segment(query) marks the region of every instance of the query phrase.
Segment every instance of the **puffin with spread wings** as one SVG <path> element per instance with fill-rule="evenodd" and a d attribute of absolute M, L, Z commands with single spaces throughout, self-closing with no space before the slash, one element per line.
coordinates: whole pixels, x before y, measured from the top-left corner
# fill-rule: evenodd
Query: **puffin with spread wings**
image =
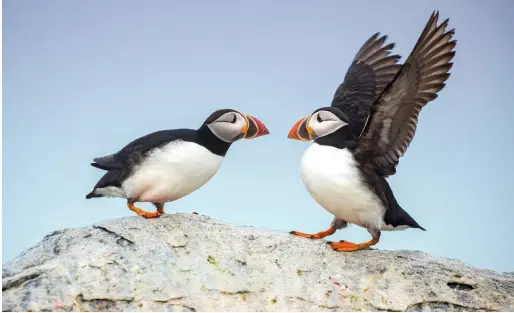
<path fill-rule="evenodd" d="M 86 197 L 88 199 L 100 197 L 117 197 L 127 199 L 127 207 L 143 218 L 155 218 L 164 214 L 164 204 L 181 198 L 193 192 L 209 181 L 219 169 L 231 144 L 240 139 L 253 139 L 270 133 L 264 124 L 255 117 L 243 114 L 233 109 L 222 109 L 212 113 L 198 129 L 183 129 L 163 130 L 155 132 L 134 140 L 116 153 L 102 157 L 94 158 L 92 166 L 107 171 Z M 134 202 L 152 202 L 156 208 L 157 212 L 147 212 L 135 206 Z"/>
<path fill-rule="evenodd" d="M 288 138 L 314 142 L 304 153 L 301 160 L 301 176 L 306 189 L 317 202 L 335 217 L 329 229 L 315 234 L 309 234 L 293 231 L 292 234 L 313 239 L 320 239 L 330 235 L 352 223 L 367 229 L 373 238 L 365 243 L 339 242 L 328 242 L 335 251 L 356 251 L 379 243 L 381 231 L 402 230 L 410 228 L 424 229 L 398 204 L 385 177 L 395 174 L 399 160 L 405 153 L 414 136 L 420 111 L 429 102 L 437 98 L 437 93 L 444 88 L 455 53 L 456 40 L 452 40 L 454 29 L 447 31 L 449 18 L 438 25 L 439 13 L 434 11 L 410 55 L 402 66 L 397 63 L 400 56 L 388 56 L 393 44 L 382 47 L 386 37 L 378 39 L 376 34 L 368 40 L 357 54 L 342 83 L 337 90 L 331 106 L 317 109 L 308 117 L 297 122 L 289 132 Z"/>

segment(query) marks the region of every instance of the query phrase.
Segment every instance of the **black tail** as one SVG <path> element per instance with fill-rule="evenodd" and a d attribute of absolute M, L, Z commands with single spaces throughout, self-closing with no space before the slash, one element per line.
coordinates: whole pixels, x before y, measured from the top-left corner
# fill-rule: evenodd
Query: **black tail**
<path fill-rule="evenodd" d="M 387 181 L 384 177 L 380 176 L 380 180 L 389 206 L 386 211 L 384 218 L 385 223 L 394 227 L 401 225 L 408 226 L 412 228 L 417 228 L 425 231 L 427 230 L 422 227 L 400 206 L 396 200 L 392 191 Z"/>
<path fill-rule="evenodd" d="M 95 191 L 100 188 L 111 187 L 109 186 L 117 187 L 121 187 L 122 183 L 127 176 L 127 172 L 122 170 L 108 170 L 103 176 L 97 183 L 94 188 L 93 191 L 86 195 L 86 199 L 89 199 L 99 197 L 105 197 L 102 195 L 96 194 Z"/>
<path fill-rule="evenodd" d="M 408 226 L 412 228 L 417 228 L 426 231 L 423 227 L 418 224 L 409 214 L 398 205 L 396 209 L 392 213 L 389 217 L 389 222 L 388 219 L 388 213 L 390 213 L 391 212 L 386 213 L 386 215 L 385 219 L 386 223 L 394 226 L 403 225 L 404 225 Z M 391 216 L 394 216 L 395 217 L 391 218 Z M 392 211 L 391 209 L 388 211 Z"/>
<path fill-rule="evenodd" d="M 109 168 L 101 165 L 102 164 L 95 163 L 91 163 L 90 165 L 96 168 L 104 170 L 109 170 Z"/>
<path fill-rule="evenodd" d="M 95 190 L 93 190 L 93 191 L 86 195 L 86 199 L 96 198 L 98 197 L 102 197 L 104 196 L 95 194 Z"/>

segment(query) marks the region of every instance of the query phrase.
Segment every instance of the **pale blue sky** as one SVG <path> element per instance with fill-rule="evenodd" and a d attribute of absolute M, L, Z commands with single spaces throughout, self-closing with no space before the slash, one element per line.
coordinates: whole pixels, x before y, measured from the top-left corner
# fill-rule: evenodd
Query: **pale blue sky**
<path fill-rule="evenodd" d="M 165 207 L 167 213 L 196 211 L 227 222 L 279 230 L 313 232 L 325 229 L 333 218 L 312 199 L 303 186 L 299 173 L 299 161 L 308 144 L 286 139 L 289 128 L 300 118 L 329 103 L 358 48 L 375 32 L 381 31 L 397 44 L 394 51 L 406 57 L 415 43 L 432 11 L 438 8 L 442 18 L 450 17 L 458 42 L 454 68 L 446 88 L 421 113 L 417 134 L 406 155 L 400 162 L 397 174 L 389 180 L 401 205 L 428 231 L 411 230 L 384 233 L 377 249 L 414 249 L 440 256 L 456 258 L 480 267 L 503 271 L 514 271 L 514 244 L 510 241 L 514 209 L 512 198 L 513 154 L 512 142 L 514 106 L 511 95 L 514 84 L 514 40 L 514 1 L 496 1 L 270 1 L 52 1 L 3 0 L 3 264 L 56 229 L 88 225 L 102 220 L 134 215 L 121 199 L 84 199 L 103 172 L 88 165 L 92 158 L 114 152 L 133 139 L 156 130 L 187 127 L 197 128 L 213 110 L 229 107 L 257 116 L 268 126 L 271 135 L 254 140 L 241 141 L 232 146 L 220 171 L 209 183 L 194 193 Z M 364 229 L 354 226 L 331 236 L 332 240 L 368 240 L 368 234 Z"/>

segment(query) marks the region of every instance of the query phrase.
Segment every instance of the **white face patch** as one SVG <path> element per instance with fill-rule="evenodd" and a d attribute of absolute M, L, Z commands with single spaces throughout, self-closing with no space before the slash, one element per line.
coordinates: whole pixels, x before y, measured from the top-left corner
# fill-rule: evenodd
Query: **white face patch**
<path fill-rule="evenodd" d="M 233 142 L 236 137 L 240 135 L 244 127 L 248 127 L 248 122 L 244 116 L 237 112 L 227 112 L 221 116 L 213 122 L 206 126 L 212 131 L 212 133 L 220 139 L 226 142 Z"/>
<path fill-rule="evenodd" d="M 336 131 L 342 127 L 347 125 L 347 123 L 343 121 L 333 113 L 328 111 L 321 110 L 313 114 L 309 119 L 307 126 L 312 128 L 314 132 L 318 137 L 322 137 L 330 134 Z"/>

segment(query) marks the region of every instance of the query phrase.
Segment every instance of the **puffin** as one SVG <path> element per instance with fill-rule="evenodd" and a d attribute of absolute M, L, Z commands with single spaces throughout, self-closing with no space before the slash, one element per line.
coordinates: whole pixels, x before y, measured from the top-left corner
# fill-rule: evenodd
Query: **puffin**
<path fill-rule="evenodd" d="M 255 117 L 241 113 L 233 109 L 221 109 L 214 112 L 208 117 L 198 129 L 180 129 L 162 130 L 154 132 L 134 140 L 117 152 L 106 156 L 94 158 L 90 166 L 107 171 L 96 184 L 91 192 L 86 195 L 86 199 L 105 197 L 110 197 L 127 199 L 127 207 L 141 217 L 148 218 L 157 218 L 164 214 L 164 207 L 165 203 L 177 200 L 193 192 L 208 182 L 216 173 L 220 167 L 232 143 L 242 139 L 252 139 L 269 134 L 268 130 L 262 122 Z M 156 212 L 147 212 L 135 206 L 135 202 L 151 202 L 156 208 Z"/>
<path fill-rule="evenodd" d="M 377 244 L 383 231 L 405 230 L 411 228 L 426 231 L 398 203 L 386 178 L 395 174 L 399 159 L 403 156 L 414 137 L 420 112 L 427 103 L 436 99 L 446 84 L 455 54 L 456 42 L 453 38 L 455 29 L 447 30 L 449 18 L 438 24 L 439 12 L 434 10 L 413 49 L 404 64 L 399 65 L 388 56 L 373 37 L 360 50 L 337 91 L 331 106 L 319 108 L 307 117 L 300 119 L 289 131 L 288 138 L 302 141 L 313 142 L 301 157 L 300 174 L 306 189 L 318 204 L 334 216 L 329 229 L 313 234 L 292 231 L 291 234 L 312 239 L 320 239 L 333 234 L 338 230 L 353 224 L 367 229 L 372 239 L 362 243 L 354 243 L 347 241 L 327 242 L 333 250 L 350 252 L 367 248 Z M 384 62 L 387 66 L 376 66 Z M 382 76 L 386 72 L 393 75 Z"/>

